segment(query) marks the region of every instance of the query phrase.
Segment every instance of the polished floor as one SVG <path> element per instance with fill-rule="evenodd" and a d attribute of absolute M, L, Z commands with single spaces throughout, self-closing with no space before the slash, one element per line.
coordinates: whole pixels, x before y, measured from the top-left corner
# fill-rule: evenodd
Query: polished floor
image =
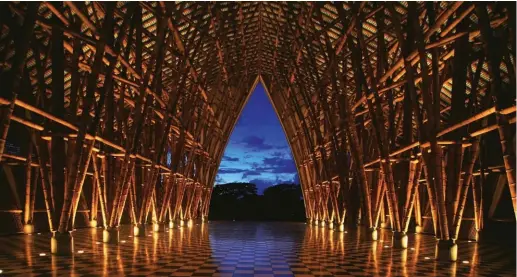
<path fill-rule="evenodd" d="M 106 245 L 101 242 L 102 229 L 82 229 L 75 232 L 75 254 L 71 257 L 56 257 L 49 253 L 49 234 L 19 235 L 0 237 L 0 270 L 7 276 L 232 276 L 515 276 L 515 248 L 512 244 L 508 249 L 466 241 L 459 243 L 459 259 L 457 263 L 438 262 L 433 259 L 435 239 L 427 235 L 409 235 L 409 250 L 391 249 L 390 232 L 382 231 L 378 242 L 366 241 L 360 230 L 349 230 L 343 233 L 299 223 L 210 222 L 154 234 L 141 238 L 132 238 L 130 226 L 121 228 L 121 243 L 117 245 Z"/>

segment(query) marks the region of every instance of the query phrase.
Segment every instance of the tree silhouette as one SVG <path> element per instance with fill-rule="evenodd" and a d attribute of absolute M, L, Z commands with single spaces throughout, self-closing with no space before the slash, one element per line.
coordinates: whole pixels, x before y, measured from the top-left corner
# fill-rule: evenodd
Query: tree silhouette
<path fill-rule="evenodd" d="M 267 188 L 264 192 L 264 195 L 258 195 L 256 185 L 249 183 L 230 183 L 215 186 L 213 192 L 211 201 L 209 218 L 212 220 L 272 220 L 295 221 L 303 221 L 305 218 L 303 202 L 300 185 L 294 184 L 281 184 Z"/>
<path fill-rule="evenodd" d="M 270 220 L 282 220 L 286 221 L 295 220 L 304 220 L 304 208 L 301 190 L 300 186 L 295 184 L 277 184 L 279 185 L 272 186 L 264 190 L 264 201 L 265 207 L 264 211 Z"/>

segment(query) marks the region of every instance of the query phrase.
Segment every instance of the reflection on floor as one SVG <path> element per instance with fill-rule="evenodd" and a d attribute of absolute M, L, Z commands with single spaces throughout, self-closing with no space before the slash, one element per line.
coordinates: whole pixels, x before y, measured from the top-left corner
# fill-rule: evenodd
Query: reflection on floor
<path fill-rule="evenodd" d="M 459 261 L 455 263 L 438 262 L 433 259 L 435 239 L 427 235 L 409 235 L 409 250 L 391 249 L 391 234 L 387 231 L 381 232 L 380 240 L 376 242 L 366 241 L 360 230 L 349 230 L 344 233 L 298 223 L 261 223 L 211 222 L 149 235 L 143 238 L 134 238 L 128 225 L 122 228 L 120 245 L 106 245 L 101 242 L 102 229 L 81 229 L 74 233 L 76 255 L 72 257 L 54 257 L 49 252 L 49 234 L 19 235 L 0 238 L 0 269 L 6 275 L 33 276 L 106 275 L 155 276 L 310 276 L 318 275 L 339 276 L 474 276 L 515 275 L 515 248 L 503 249 L 479 243 L 459 242 Z"/>

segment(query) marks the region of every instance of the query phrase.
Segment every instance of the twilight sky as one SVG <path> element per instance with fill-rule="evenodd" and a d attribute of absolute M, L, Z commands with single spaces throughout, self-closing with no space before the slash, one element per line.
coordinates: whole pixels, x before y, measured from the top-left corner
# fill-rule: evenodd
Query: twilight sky
<path fill-rule="evenodd" d="M 261 83 L 259 82 L 249 99 L 240 116 L 231 136 L 223 157 L 216 179 L 216 184 L 221 184 L 233 182 L 249 182 L 257 185 L 258 193 L 261 194 L 265 188 L 281 183 L 299 183 L 295 164 L 281 124 Z"/>

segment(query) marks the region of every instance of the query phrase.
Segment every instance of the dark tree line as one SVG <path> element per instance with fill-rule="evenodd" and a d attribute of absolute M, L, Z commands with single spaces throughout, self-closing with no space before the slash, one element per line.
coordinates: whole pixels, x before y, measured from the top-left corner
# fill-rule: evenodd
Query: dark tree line
<path fill-rule="evenodd" d="M 209 215 L 209 220 L 263 220 L 286 221 L 305 221 L 305 215 L 304 207 L 300 185 L 294 184 L 279 184 L 265 189 L 263 195 L 259 195 L 255 184 L 247 183 L 229 183 L 215 186 L 212 193 Z"/>

